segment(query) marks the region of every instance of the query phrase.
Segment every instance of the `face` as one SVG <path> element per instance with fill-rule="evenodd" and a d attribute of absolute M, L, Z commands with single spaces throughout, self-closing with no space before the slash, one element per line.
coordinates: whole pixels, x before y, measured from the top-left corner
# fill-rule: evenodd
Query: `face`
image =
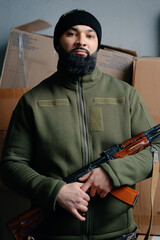
<path fill-rule="evenodd" d="M 84 25 L 78 25 L 74 26 L 69 29 L 61 36 L 60 41 L 61 46 L 68 52 L 73 51 L 72 54 L 76 55 L 80 55 L 84 57 L 87 57 L 87 52 L 91 53 L 89 54 L 91 55 L 97 51 L 98 45 L 98 38 L 96 33 L 93 29 L 88 26 Z"/>

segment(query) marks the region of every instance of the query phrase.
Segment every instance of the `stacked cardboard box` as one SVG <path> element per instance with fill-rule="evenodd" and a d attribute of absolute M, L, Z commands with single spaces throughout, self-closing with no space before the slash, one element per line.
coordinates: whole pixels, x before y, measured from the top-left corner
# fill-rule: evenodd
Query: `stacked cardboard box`
<path fill-rule="evenodd" d="M 159 110 L 160 96 L 159 92 L 160 86 L 160 58 L 135 58 L 133 68 L 133 81 L 132 83 L 139 93 L 144 101 L 157 125 L 160 124 L 160 108 Z M 137 184 L 137 188 L 140 193 L 139 199 L 135 207 L 134 212 L 134 216 L 136 221 L 138 225 L 138 232 L 141 234 L 145 234 L 149 225 L 151 210 L 150 197 L 150 193 L 151 179 L 147 179 Z M 151 235 L 160 235 L 160 193 L 159 189 L 160 183 L 160 176 L 155 197 L 153 212 L 153 219 L 151 231 Z"/>
<path fill-rule="evenodd" d="M 135 58 L 133 68 L 134 68 L 133 75 L 133 85 L 137 90 L 143 99 L 149 110 L 156 123 L 159 124 L 160 122 L 160 112 L 159 108 L 160 98 L 160 90 L 159 92 L 160 86 L 160 58 Z"/>
<path fill-rule="evenodd" d="M 9 122 L 11 117 L 12 112 L 21 96 L 27 91 L 29 90 L 27 89 L 0 89 L 0 111 L 1 115 L 0 120 L 0 157 L 1 157 L 4 140 L 8 127 Z"/>
<path fill-rule="evenodd" d="M 39 34 L 35 33 L 35 31 L 50 27 L 51 25 L 46 22 L 42 20 L 37 20 L 30 23 L 12 29 L 10 35 L 8 45 L 1 76 L 0 85 L 1 88 L 31 88 L 33 87 L 56 71 L 57 67 L 58 56 L 56 52 L 53 48 L 53 37 Z M 98 54 L 97 64 L 101 70 L 110 74 L 120 79 L 130 82 L 132 77 L 132 67 L 134 58 L 137 54 L 135 52 L 113 48 L 105 46 L 102 46 Z"/>
<path fill-rule="evenodd" d="M 40 20 L 36 20 L 36 21 L 26 24 L 22 26 L 11 29 L 11 31 L 6 53 L 3 67 L 2 72 L 0 83 L 1 88 L 29 88 L 34 86 L 45 78 L 53 73 L 56 69 L 56 65 L 55 60 L 57 56 L 56 52 L 53 49 L 53 37 L 41 35 L 34 32 L 40 30 L 50 27 L 51 25 L 44 21 Z"/>

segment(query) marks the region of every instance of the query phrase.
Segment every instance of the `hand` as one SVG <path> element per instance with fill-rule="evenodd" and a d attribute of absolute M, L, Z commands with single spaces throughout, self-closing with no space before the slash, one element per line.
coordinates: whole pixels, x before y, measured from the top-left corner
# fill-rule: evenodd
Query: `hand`
<path fill-rule="evenodd" d="M 92 198 L 93 197 L 97 195 L 98 195 L 102 198 L 106 197 L 107 194 L 111 191 L 113 187 L 111 179 L 104 170 L 101 167 L 93 169 L 91 172 L 90 172 L 86 174 L 80 178 L 79 177 L 79 181 L 83 182 L 85 181 L 84 185 L 82 185 L 81 189 L 85 192 L 89 192 L 89 194 Z"/>
<path fill-rule="evenodd" d="M 88 209 L 88 203 L 90 200 L 90 198 L 88 194 L 81 189 L 84 183 L 74 182 L 76 183 L 72 183 L 64 185 L 59 192 L 58 196 L 57 197 L 57 201 L 61 207 L 62 207 L 68 211 L 81 221 L 85 221 L 85 216 L 84 216 Z"/>

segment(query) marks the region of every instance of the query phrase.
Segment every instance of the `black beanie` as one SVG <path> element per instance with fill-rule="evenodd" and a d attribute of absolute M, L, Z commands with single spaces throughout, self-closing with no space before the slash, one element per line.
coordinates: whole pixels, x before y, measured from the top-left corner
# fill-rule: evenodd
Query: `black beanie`
<path fill-rule="evenodd" d="M 62 15 L 57 23 L 55 27 L 54 34 L 54 48 L 56 49 L 59 42 L 60 37 L 64 34 L 63 33 L 73 26 L 78 25 L 85 25 L 90 27 L 96 32 L 98 39 L 98 50 L 100 47 L 101 41 L 101 37 L 102 33 L 101 26 L 98 20 L 90 13 L 84 10 L 79 9 L 75 9 Z"/>

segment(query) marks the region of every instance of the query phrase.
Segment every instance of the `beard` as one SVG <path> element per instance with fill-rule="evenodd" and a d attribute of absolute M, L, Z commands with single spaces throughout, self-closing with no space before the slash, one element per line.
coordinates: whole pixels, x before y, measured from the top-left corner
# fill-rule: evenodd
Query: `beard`
<path fill-rule="evenodd" d="M 91 73 L 95 69 L 97 57 L 97 51 L 90 55 L 89 51 L 81 47 L 74 48 L 72 51 L 68 52 L 60 45 L 58 50 L 59 58 L 58 62 L 57 69 L 63 71 L 70 73 L 71 75 L 78 76 L 82 76 Z M 85 57 L 81 55 L 77 55 L 73 54 L 74 51 L 78 49 L 85 50 L 87 54 L 87 56 Z"/>

